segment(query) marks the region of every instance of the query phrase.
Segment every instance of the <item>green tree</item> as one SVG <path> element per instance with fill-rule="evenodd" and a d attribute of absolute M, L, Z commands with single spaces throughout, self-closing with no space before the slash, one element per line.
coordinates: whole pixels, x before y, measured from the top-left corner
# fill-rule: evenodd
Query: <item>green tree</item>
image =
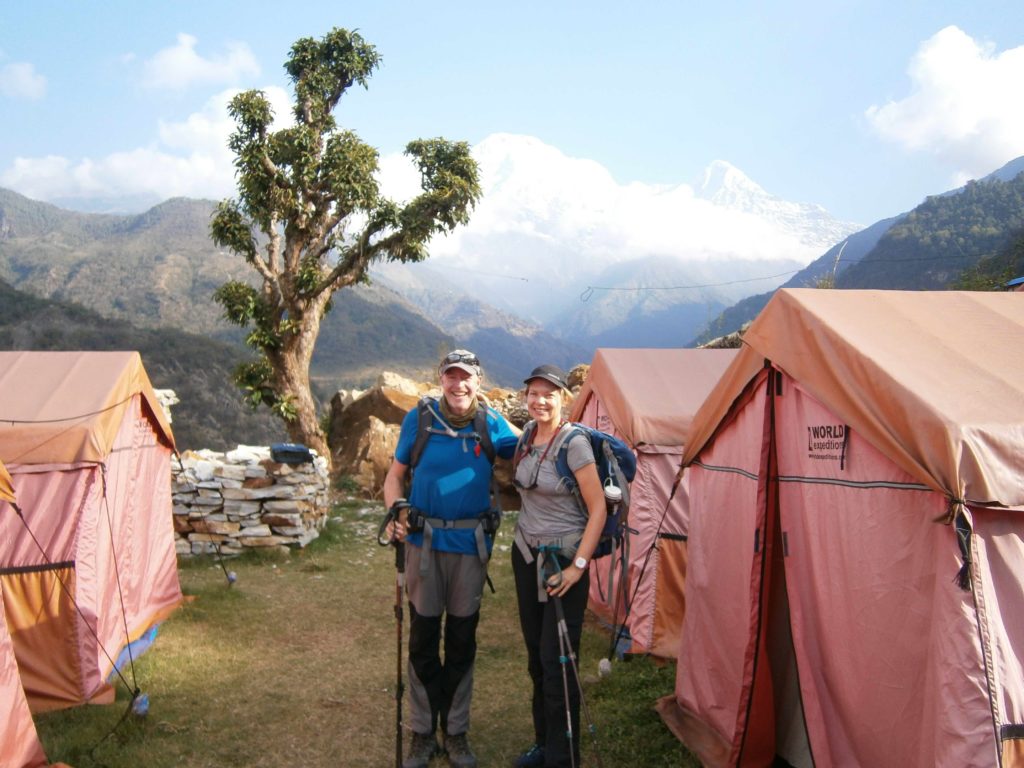
<path fill-rule="evenodd" d="M 314 448 L 330 460 L 309 383 L 309 368 L 322 317 L 329 309 L 332 295 L 341 288 L 367 280 L 367 269 L 376 261 L 418 262 L 426 258 L 429 238 L 466 223 L 481 194 L 477 167 L 466 142 L 453 142 L 440 138 L 411 141 L 405 150 L 420 169 L 422 192 L 403 206 L 381 195 L 377 182 L 378 152 L 350 131 L 339 128 L 332 114 L 343 94 L 356 83 L 364 87 L 380 60 L 375 48 L 356 33 L 337 27 L 320 40 L 302 38 L 293 45 L 285 67 L 294 88 L 294 126 L 272 131 L 273 112 L 262 91 L 242 92 L 233 98 L 228 109 L 237 126 L 228 143 L 236 157 L 237 197 L 220 202 L 210 223 L 213 240 L 243 257 L 258 275 L 257 288 L 237 280 L 224 284 L 214 294 L 227 319 L 250 330 L 246 341 L 260 356 L 235 370 L 235 380 L 253 406 L 267 405 L 285 421 L 290 439 Z"/>

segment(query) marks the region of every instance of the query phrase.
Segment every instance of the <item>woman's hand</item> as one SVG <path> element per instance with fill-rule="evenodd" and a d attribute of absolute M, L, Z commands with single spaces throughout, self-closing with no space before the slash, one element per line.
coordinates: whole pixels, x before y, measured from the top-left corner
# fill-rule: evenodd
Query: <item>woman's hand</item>
<path fill-rule="evenodd" d="M 555 574 L 547 579 L 546 591 L 550 595 L 556 597 L 563 597 L 582 577 L 583 571 L 574 565 L 567 565 L 559 574 Z M 562 577 L 559 582 L 559 575 Z"/>

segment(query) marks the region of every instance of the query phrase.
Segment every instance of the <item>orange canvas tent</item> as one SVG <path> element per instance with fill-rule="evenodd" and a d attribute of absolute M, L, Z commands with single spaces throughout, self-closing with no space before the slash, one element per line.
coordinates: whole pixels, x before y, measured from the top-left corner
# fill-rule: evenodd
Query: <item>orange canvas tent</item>
<path fill-rule="evenodd" d="M 744 347 L 697 415 L 683 459 L 692 499 L 686 602 L 674 695 L 658 702 L 662 717 L 707 766 L 769 766 L 777 754 L 793 766 L 1024 766 L 1024 390 L 1024 297 L 1011 293 L 791 290 L 778 291 L 743 336 Z"/>
<path fill-rule="evenodd" d="M 46 765 L 46 758 L 38 738 L 19 675 L 12 642 L 4 618 L 2 593 L 0 593 L 0 765 L 15 768 L 33 768 Z M 12 505 L 15 500 L 11 479 L 4 465 L 0 462 L 0 500 Z"/>
<path fill-rule="evenodd" d="M 688 492 L 685 484 L 674 486 L 692 419 L 736 354 L 736 350 L 672 349 L 604 349 L 597 349 L 585 382 L 573 405 L 572 419 L 618 436 L 630 445 L 637 457 L 637 474 L 630 485 L 629 540 L 626 577 L 621 579 L 621 568 L 607 557 L 593 562 L 589 607 L 604 620 L 617 625 L 625 619 L 633 653 L 649 653 L 666 658 L 675 658 L 685 603 L 686 546 L 689 518 Z"/>
<path fill-rule="evenodd" d="M 148 633 L 181 602 L 173 537 L 170 489 L 170 458 L 173 436 L 136 352 L 0 352 L 0 455 L 15 483 L 21 515 L 14 514 L 10 500 L 0 502 L 0 576 L 6 616 L 25 690 L 33 712 L 84 703 L 112 701 L 110 679 L 122 651 Z"/>

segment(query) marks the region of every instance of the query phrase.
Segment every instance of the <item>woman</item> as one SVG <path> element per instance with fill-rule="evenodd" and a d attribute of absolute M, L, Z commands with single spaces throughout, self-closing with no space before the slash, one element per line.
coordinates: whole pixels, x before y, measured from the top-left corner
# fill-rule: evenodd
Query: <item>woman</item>
<path fill-rule="evenodd" d="M 568 391 L 565 374 L 554 365 L 541 365 L 525 379 L 525 399 L 531 422 L 526 426 L 516 451 L 514 482 L 520 493 L 521 507 L 512 555 L 521 627 L 528 654 L 528 668 L 533 684 L 532 711 L 536 742 L 514 762 L 517 768 L 557 767 L 579 765 L 579 682 L 570 671 L 564 682 L 555 605 L 560 601 L 573 651 L 577 658 L 589 588 L 588 563 L 599 541 L 606 516 L 604 496 L 589 438 L 578 432 L 573 434 L 565 419 Z M 566 438 L 568 465 L 575 476 L 585 509 L 560 479 L 554 462 Z M 571 746 L 567 737 L 567 707 L 573 736 Z"/>

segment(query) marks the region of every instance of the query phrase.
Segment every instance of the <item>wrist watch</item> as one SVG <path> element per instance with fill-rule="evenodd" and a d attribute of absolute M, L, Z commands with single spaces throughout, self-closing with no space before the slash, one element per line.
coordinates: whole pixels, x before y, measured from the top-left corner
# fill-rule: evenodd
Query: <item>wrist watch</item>
<path fill-rule="evenodd" d="M 576 557 L 573 564 L 580 570 L 585 570 L 588 564 L 588 560 L 582 557 Z"/>

